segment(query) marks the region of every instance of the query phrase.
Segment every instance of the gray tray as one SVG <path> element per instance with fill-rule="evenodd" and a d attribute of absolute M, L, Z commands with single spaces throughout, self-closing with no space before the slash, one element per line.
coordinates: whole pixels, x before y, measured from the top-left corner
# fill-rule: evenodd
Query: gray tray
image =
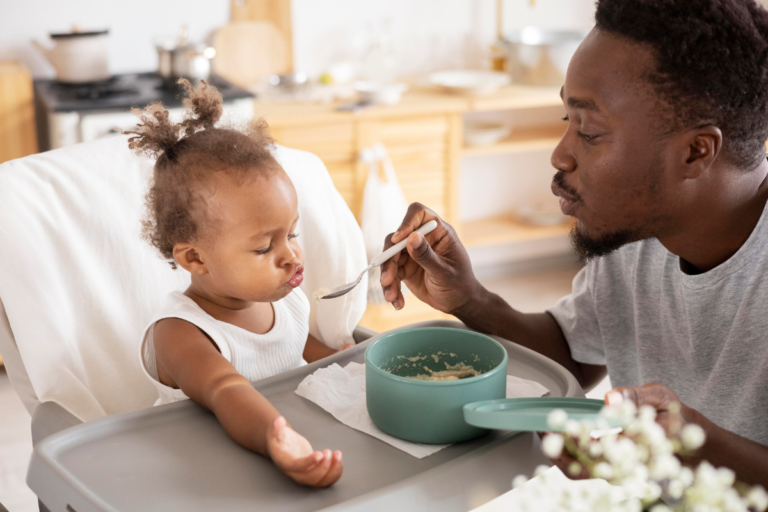
<path fill-rule="evenodd" d="M 269 460 L 246 450 L 229 438 L 212 414 L 190 401 L 115 415 L 68 428 L 41 441 L 34 449 L 27 477 L 28 485 L 52 512 L 133 511 L 308 511 L 312 510 L 345 511 L 470 510 L 509 490 L 512 477 L 521 473 L 530 474 L 536 465 L 548 462 L 540 452 L 538 437 L 530 433 L 492 432 L 470 442 L 458 443 L 420 460 L 363 433 L 345 426 L 319 407 L 293 393 L 302 379 L 319 368 L 334 363 L 363 362 L 363 352 L 377 336 L 351 349 L 311 364 L 254 384 L 316 449 L 330 448 L 344 451 L 344 475 L 332 488 L 317 490 L 299 486 L 280 473 Z M 584 397 L 575 378 L 561 366 L 534 352 L 497 337 L 509 353 L 508 374 L 540 382 L 555 396 Z M 437 321 L 417 324 L 408 327 L 444 326 L 466 328 L 457 322 Z"/>

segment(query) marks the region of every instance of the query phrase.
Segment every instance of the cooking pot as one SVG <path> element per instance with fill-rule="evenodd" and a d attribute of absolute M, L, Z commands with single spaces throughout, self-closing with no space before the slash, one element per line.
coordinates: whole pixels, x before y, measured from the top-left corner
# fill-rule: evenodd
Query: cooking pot
<path fill-rule="evenodd" d="M 72 32 L 49 34 L 54 44 L 50 47 L 46 46 L 35 40 L 31 42 L 46 58 L 52 64 L 56 71 L 56 79 L 61 82 L 68 83 L 81 83 L 101 81 L 111 77 L 108 64 L 108 30 L 92 31 L 81 31 L 73 28 Z"/>
<path fill-rule="evenodd" d="M 376 340 L 366 349 L 365 356 L 367 409 L 374 424 L 383 431 L 393 436 L 413 442 L 439 444 L 457 442 L 473 438 L 485 433 L 485 429 L 470 425 L 464 419 L 463 406 L 471 403 L 505 398 L 508 355 L 503 346 L 494 339 L 473 331 L 451 328 L 423 327 L 392 332 Z M 477 376 L 456 380 L 438 381 L 418 380 L 408 377 L 427 373 L 426 367 L 433 371 L 446 370 L 446 364 L 453 366 L 464 363 L 483 373 Z"/>
<path fill-rule="evenodd" d="M 211 61 L 217 53 L 214 48 L 205 43 L 191 43 L 186 41 L 187 29 L 183 26 L 175 40 L 170 38 L 158 40 L 156 44 L 158 55 L 158 74 L 169 82 L 174 82 L 179 78 L 186 78 L 195 81 L 208 79 L 211 73 Z"/>
<path fill-rule="evenodd" d="M 506 66 L 506 71 L 510 73 L 513 81 L 520 84 L 550 86 L 560 86 L 564 83 L 566 71 L 571 58 L 579 45 L 586 35 L 585 31 L 552 30 L 530 27 L 526 27 L 520 30 L 511 33 L 500 43 L 507 53 Z"/>

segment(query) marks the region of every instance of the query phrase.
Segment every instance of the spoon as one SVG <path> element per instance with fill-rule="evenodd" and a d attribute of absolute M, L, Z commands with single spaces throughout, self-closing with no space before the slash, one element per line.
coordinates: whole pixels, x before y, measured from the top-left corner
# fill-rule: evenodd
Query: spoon
<path fill-rule="evenodd" d="M 333 290 L 328 294 L 320 298 L 322 299 L 330 299 L 339 297 L 346 294 L 358 285 L 366 273 L 373 267 L 379 266 L 387 261 L 406 247 L 407 237 L 372 259 L 369 265 L 365 268 L 357 279 L 352 282 L 339 287 Z M 424 235 L 428 234 L 437 227 L 437 221 L 432 220 L 419 227 L 416 231 Z"/>

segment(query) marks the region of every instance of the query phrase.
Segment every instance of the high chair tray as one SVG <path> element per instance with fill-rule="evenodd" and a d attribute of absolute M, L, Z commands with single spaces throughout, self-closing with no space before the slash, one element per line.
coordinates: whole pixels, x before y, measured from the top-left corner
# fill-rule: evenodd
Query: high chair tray
<path fill-rule="evenodd" d="M 301 381 L 316 369 L 334 363 L 363 362 L 363 352 L 378 335 L 353 348 L 317 362 L 254 384 L 316 449 L 328 448 L 343 450 L 345 474 L 329 489 L 310 489 L 294 483 L 278 471 L 270 461 L 239 446 L 224 431 L 213 414 L 189 401 L 111 416 L 72 427 L 50 436 L 35 446 L 26 482 L 50 511 L 86 512 L 105 511 L 316 511 L 404 511 L 441 510 L 466 512 L 509 490 L 513 476 L 531 473 L 538 464 L 546 464 L 536 434 L 494 431 L 471 441 L 456 444 L 420 460 L 368 435 L 345 426 L 315 404 L 293 393 Z M 508 374 L 537 381 L 549 389 L 550 396 L 584 397 L 576 379 L 560 365 L 532 351 L 497 337 L 509 353 Z M 439 326 L 467 328 L 457 322 L 433 321 L 407 327 Z"/>

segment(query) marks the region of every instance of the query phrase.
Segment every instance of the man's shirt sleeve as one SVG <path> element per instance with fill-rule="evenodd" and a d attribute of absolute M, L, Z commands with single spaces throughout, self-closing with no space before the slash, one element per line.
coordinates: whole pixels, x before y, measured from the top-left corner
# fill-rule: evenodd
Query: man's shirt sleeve
<path fill-rule="evenodd" d="M 606 365 L 606 360 L 596 310 L 594 296 L 594 286 L 596 269 L 594 264 L 589 264 L 580 271 L 573 280 L 572 293 L 562 298 L 551 308 L 546 311 L 553 316 L 559 325 L 569 345 L 572 358 L 578 362 L 597 365 Z"/>

